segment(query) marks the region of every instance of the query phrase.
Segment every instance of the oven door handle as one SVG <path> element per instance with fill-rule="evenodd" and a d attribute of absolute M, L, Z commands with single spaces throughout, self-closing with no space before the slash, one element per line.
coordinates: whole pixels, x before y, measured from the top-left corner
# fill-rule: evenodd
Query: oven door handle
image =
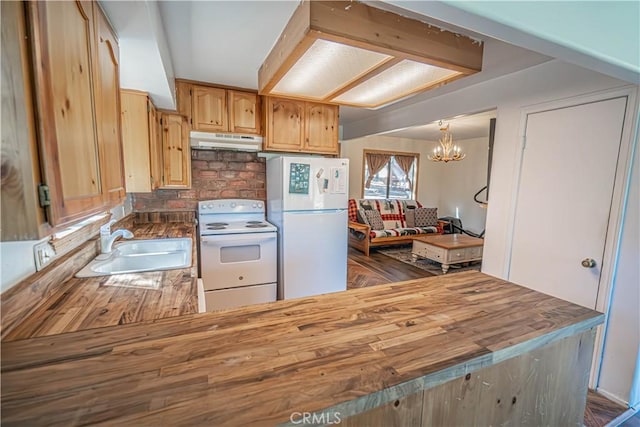
<path fill-rule="evenodd" d="M 247 233 L 245 234 L 231 234 L 211 236 L 201 236 L 201 242 L 204 244 L 215 244 L 220 245 L 221 243 L 226 244 L 234 244 L 248 241 L 255 244 L 266 242 L 277 238 L 277 233 Z"/>

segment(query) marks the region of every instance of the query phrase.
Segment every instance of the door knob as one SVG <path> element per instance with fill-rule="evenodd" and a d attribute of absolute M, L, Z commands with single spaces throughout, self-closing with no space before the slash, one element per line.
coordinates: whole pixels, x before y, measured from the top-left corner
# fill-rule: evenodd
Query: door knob
<path fill-rule="evenodd" d="M 581 265 L 586 268 L 592 268 L 596 266 L 596 261 L 593 259 L 589 258 L 585 258 L 585 259 L 581 261 Z"/>

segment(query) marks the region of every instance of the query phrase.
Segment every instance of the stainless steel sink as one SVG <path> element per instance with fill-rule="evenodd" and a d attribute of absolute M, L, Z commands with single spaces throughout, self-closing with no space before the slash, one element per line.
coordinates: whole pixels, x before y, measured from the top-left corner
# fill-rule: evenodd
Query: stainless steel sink
<path fill-rule="evenodd" d="M 192 238 L 173 238 L 171 239 L 136 240 L 122 242 L 115 245 L 112 253 L 99 255 L 75 275 L 77 277 L 90 277 L 119 274 L 176 269 L 185 268 L 191 266 L 192 260 Z"/>

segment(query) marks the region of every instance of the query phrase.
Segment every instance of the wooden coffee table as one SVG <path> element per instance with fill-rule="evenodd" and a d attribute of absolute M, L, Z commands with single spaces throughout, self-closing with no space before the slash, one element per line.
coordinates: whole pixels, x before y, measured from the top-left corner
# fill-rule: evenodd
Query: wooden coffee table
<path fill-rule="evenodd" d="M 412 254 L 413 260 L 416 261 L 419 257 L 429 259 L 441 263 L 443 274 L 446 274 L 451 264 L 455 264 L 481 260 L 483 249 L 483 239 L 476 238 L 461 234 L 432 235 L 416 237 L 413 241 Z"/>

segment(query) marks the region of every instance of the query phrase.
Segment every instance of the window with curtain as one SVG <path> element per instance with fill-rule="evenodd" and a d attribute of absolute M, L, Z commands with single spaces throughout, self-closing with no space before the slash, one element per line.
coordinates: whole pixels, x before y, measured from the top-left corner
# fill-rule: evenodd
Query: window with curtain
<path fill-rule="evenodd" d="M 364 158 L 363 197 L 369 199 L 415 199 L 418 167 L 419 155 L 415 153 L 397 153 L 365 150 L 363 154 Z"/>

